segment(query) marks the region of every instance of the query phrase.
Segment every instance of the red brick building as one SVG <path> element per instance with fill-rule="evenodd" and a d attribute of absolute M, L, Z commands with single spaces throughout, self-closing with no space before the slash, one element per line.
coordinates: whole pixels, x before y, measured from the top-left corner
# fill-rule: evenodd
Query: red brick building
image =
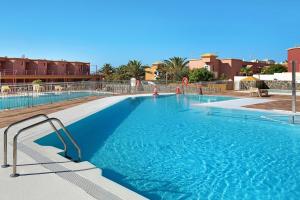
<path fill-rule="evenodd" d="M 292 61 L 295 61 L 296 63 L 296 72 L 300 72 L 300 47 L 296 47 L 288 49 L 288 72 L 292 72 Z"/>
<path fill-rule="evenodd" d="M 31 81 L 39 79 L 45 82 L 55 82 L 78 81 L 97 80 L 101 78 L 99 75 L 90 75 L 90 63 L 82 62 L 70 62 L 62 60 L 62 61 L 47 60 L 39 59 L 17 58 L 0 57 L 0 68 L 1 82 L 4 83 L 33 82 Z"/>
<path fill-rule="evenodd" d="M 270 63 L 263 61 L 254 61 L 256 62 L 245 61 L 238 59 L 218 59 L 216 55 L 207 53 L 209 54 L 203 54 L 200 59 L 193 59 L 189 61 L 189 68 L 190 70 L 200 68 L 206 68 L 210 71 L 214 73 L 215 77 L 216 78 L 220 78 L 220 76 L 224 76 L 228 78 L 233 79 L 234 77 L 235 76 L 240 74 L 240 71 L 242 67 L 250 67 L 253 73 L 258 73 L 262 67 L 269 65 Z"/>

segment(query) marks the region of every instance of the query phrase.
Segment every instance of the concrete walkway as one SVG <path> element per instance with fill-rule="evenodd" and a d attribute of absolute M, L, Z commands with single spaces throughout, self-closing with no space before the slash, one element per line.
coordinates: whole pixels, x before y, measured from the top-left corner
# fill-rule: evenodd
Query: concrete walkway
<path fill-rule="evenodd" d="M 212 107 L 216 107 L 228 109 L 240 109 L 255 110 L 253 109 L 243 107 L 246 106 L 256 104 L 270 102 L 274 100 L 268 99 L 250 98 L 241 98 L 237 99 L 229 100 L 216 102 L 193 104 L 196 106 Z"/>
<path fill-rule="evenodd" d="M 256 106 L 259 105 L 264 105 L 269 103 L 272 104 L 272 102 L 277 102 L 277 100 L 276 99 L 256 98 L 247 98 L 241 97 L 238 99 L 224 101 L 205 103 L 197 104 L 193 104 L 194 106 L 213 107 L 228 109 L 237 109 L 241 110 L 258 111 L 268 112 L 286 115 L 289 115 L 293 112 L 286 110 L 273 109 L 267 108 L 264 109 L 260 106 Z M 297 116 L 298 114 L 299 116 L 300 112 L 296 112 Z"/>

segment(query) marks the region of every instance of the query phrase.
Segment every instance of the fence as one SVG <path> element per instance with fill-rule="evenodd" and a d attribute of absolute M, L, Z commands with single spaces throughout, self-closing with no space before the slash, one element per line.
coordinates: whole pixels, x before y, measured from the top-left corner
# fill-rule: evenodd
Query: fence
<path fill-rule="evenodd" d="M 161 93 L 174 93 L 178 87 L 182 93 L 194 93 L 199 94 L 201 88 L 203 94 L 212 94 L 224 91 L 226 88 L 226 84 L 222 83 L 208 82 L 190 84 L 186 87 L 179 83 L 165 84 L 158 84 L 151 82 L 144 81 L 135 86 L 131 86 L 130 81 L 89 81 L 87 82 L 75 82 L 31 84 L 25 84 L 3 85 L 1 87 L 0 102 L 0 110 L 19 108 L 30 107 L 37 105 L 54 103 L 56 102 L 92 96 L 106 96 L 128 94 L 133 94 L 152 93 L 155 87 Z"/>

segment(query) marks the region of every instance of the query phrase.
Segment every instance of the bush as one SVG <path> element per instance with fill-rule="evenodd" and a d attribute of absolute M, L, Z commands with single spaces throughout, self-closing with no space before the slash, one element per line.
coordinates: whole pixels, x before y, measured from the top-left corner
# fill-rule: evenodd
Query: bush
<path fill-rule="evenodd" d="M 270 74 L 279 73 L 286 72 L 288 71 L 286 66 L 279 64 L 272 64 L 274 65 L 267 66 L 262 68 L 261 73 L 264 74 Z"/>
<path fill-rule="evenodd" d="M 240 73 L 243 75 L 244 75 L 248 76 L 253 74 L 252 68 L 250 67 L 243 67 L 240 69 Z"/>
<path fill-rule="evenodd" d="M 209 81 L 213 80 L 214 74 L 206 69 L 207 68 L 201 68 L 199 69 L 195 69 L 190 71 L 189 74 L 189 78 L 190 82 L 208 81 Z"/>
<path fill-rule="evenodd" d="M 34 80 L 32 83 L 32 84 L 37 85 L 38 85 L 42 84 L 42 80 Z"/>
<path fill-rule="evenodd" d="M 219 78 L 219 80 L 228 80 L 229 79 L 227 75 L 224 73 L 222 73 Z"/>

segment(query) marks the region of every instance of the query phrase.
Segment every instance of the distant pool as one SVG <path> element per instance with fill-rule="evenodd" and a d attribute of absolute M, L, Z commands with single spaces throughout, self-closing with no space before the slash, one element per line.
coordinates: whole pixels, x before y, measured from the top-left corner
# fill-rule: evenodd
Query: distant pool
<path fill-rule="evenodd" d="M 22 95 L 14 96 L 4 96 L 0 97 L 0 110 L 11 109 L 30 107 L 37 105 L 53 103 L 67 100 L 85 97 L 90 96 L 96 96 L 101 94 L 93 92 L 87 91 L 74 92 L 76 91 L 73 92 L 57 92 L 35 93 L 31 93 Z"/>
<path fill-rule="evenodd" d="M 212 101 L 224 101 L 232 99 L 225 97 L 172 95 L 173 96 L 146 97 L 130 98 L 92 115 L 73 124 L 68 127 L 81 146 L 84 159 L 103 169 L 103 175 L 114 181 L 151 199 L 291 199 L 300 199 L 300 130 L 298 125 L 289 125 L 284 117 L 278 121 L 269 119 L 266 113 L 193 106 L 194 104 Z M 42 145 L 51 145 L 62 148 L 55 135 L 51 134 L 36 141 Z"/>

